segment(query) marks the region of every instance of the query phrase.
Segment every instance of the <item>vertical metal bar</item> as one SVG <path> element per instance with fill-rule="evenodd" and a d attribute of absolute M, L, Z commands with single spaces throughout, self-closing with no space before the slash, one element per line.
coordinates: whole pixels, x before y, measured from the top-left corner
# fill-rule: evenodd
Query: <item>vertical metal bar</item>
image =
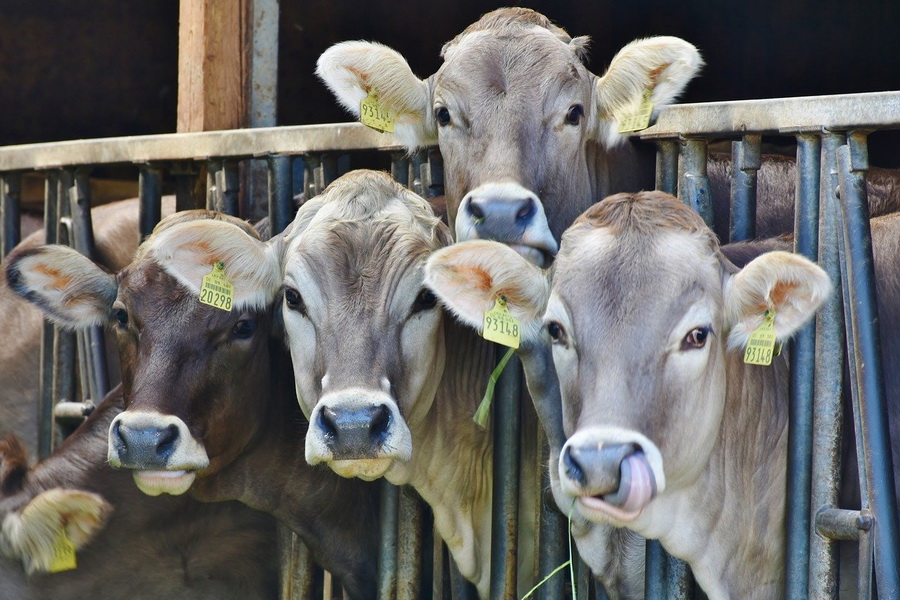
<path fill-rule="evenodd" d="M 39 459 L 46 458 L 52 452 L 54 427 L 53 416 L 53 381 L 55 360 L 55 333 L 56 327 L 45 318 L 43 322 L 40 356 L 41 371 L 40 388 L 40 403 L 38 407 L 38 421 L 37 425 L 38 455 Z M 51 172 L 46 175 L 45 186 L 44 214 L 45 242 L 49 244 L 57 243 L 58 199 L 59 174 Z"/>
<path fill-rule="evenodd" d="M 587 565 L 578 555 L 573 543 L 573 555 L 575 579 L 573 583 L 577 590 L 577 597 L 585 600 L 589 599 L 592 585 L 593 585 L 593 577 L 590 569 Z M 556 576 L 564 583 L 571 576 L 567 568 L 564 572 Z M 558 596 L 562 598 L 565 596 Z"/>
<path fill-rule="evenodd" d="M 281 600 L 305 600 L 312 597 L 315 588 L 314 581 L 316 570 L 311 554 L 302 542 L 291 529 L 284 525 L 279 523 L 277 527 L 278 549 L 281 576 L 280 583 L 281 590 L 280 595 Z"/>
<path fill-rule="evenodd" d="M 427 183 L 423 177 L 423 167 L 427 161 L 427 154 L 423 151 L 418 151 L 410 157 L 409 164 L 409 187 L 417 194 L 421 196 L 425 196 L 425 190 Z"/>
<path fill-rule="evenodd" d="M 681 200 L 698 212 L 709 227 L 713 228 L 714 223 L 710 189 L 707 173 L 707 144 L 705 140 L 686 139 L 681 141 L 683 173 L 679 188 Z"/>
<path fill-rule="evenodd" d="M 390 483 L 386 480 L 382 480 L 381 487 L 380 521 L 381 525 L 381 543 L 378 560 L 378 600 L 392 600 L 396 597 L 397 585 L 397 552 L 399 488 Z"/>
<path fill-rule="evenodd" d="M 140 167 L 139 180 L 139 229 L 141 241 L 149 236 L 156 225 L 161 219 L 161 173 L 158 167 L 145 165 Z"/>
<path fill-rule="evenodd" d="M 669 600 L 687 600 L 693 597 L 694 586 L 695 588 L 693 576 L 686 562 L 667 555 L 666 568 L 666 585 L 667 589 L 666 596 Z"/>
<path fill-rule="evenodd" d="M 220 193 L 218 183 L 220 178 L 219 174 L 223 167 L 223 161 L 212 159 L 207 162 L 206 204 L 206 210 L 217 210 L 217 199 Z"/>
<path fill-rule="evenodd" d="M 427 152 L 429 173 L 429 185 L 425 195 L 428 199 L 444 195 L 444 175 L 442 155 L 438 149 L 432 148 Z"/>
<path fill-rule="evenodd" d="M 292 221 L 295 213 L 292 192 L 292 173 L 290 156 L 269 156 L 267 160 L 268 170 L 268 208 L 270 228 L 270 233 L 273 237 L 284 230 Z"/>
<path fill-rule="evenodd" d="M 401 491 L 399 495 L 398 549 L 397 566 L 397 600 L 418 600 L 420 596 L 423 552 L 423 538 L 422 534 L 423 516 L 423 507 L 419 499 Z"/>
<path fill-rule="evenodd" d="M 761 163 L 761 135 L 753 135 L 744 135 L 741 141 L 732 142 L 733 169 L 731 187 L 731 213 L 729 239 L 732 242 L 756 238 L 756 199 L 757 173 Z"/>
<path fill-rule="evenodd" d="M 666 597 L 666 589 L 667 585 L 665 569 L 666 565 L 666 556 L 661 544 L 658 540 L 646 540 L 645 567 L 645 598 L 648 600 L 664 600 Z"/>
<path fill-rule="evenodd" d="M 322 187 L 320 191 L 323 190 L 339 176 L 338 163 L 339 156 L 333 153 L 327 153 L 322 156 L 321 163 L 321 177 Z"/>
<path fill-rule="evenodd" d="M 798 331 L 791 342 L 790 361 L 787 482 L 786 503 L 787 542 L 785 589 L 787 598 L 807 598 L 809 585 L 810 519 L 810 496 L 812 469 L 815 353 L 815 319 Z M 818 249 L 819 196 L 821 161 L 821 142 L 818 136 L 804 134 L 797 137 L 797 164 L 795 210 L 795 252 L 813 260 L 817 259 Z"/>
<path fill-rule="evenodd" d="M 656 185 L 656 189 L 676 196 L 678 192 L 678 167 L 679 145 L 677 141 L 673 140 L 665 140 L 657 142 Z"/>
<path fill-rule="evenodd" d="M 819 265 L 825 270 L 835 287 L 834 292 L 819 311 L 816 321 L 815 370 L 815 408 L 813 420 L 813 450 L 811 504 L 814 513 L 823 507 L 837 506 L 840 480 L 840 460 L 844 342 L 844 328 L 840 271 L 839 244 L 841 234 L 838 221 L 839 211 L 837 196 L 836 150 L 843 143 L 844 135 L 828 133 L 823 137 L 820 188 Z M 837 546 L 834 542 L 819 535 L 811 525 L 810 533 L 809 584 L 809 598 L 818 599 L 834 598 L 837 592 Z"/>
<path fill-rule="evenodd" d="M 307 201 L 320 193 L 324 187 L 321 182 L 321 155 L 316 153 L 305 156 L 305 164 L 304 187 Z"/>
<path fill-rule="evenodd" d="M 567 519 L 553 507 L 547 506 L 545 502 L 541 502 L 538 540 L 539 544 L 539 557 L 538 582 L 567 560 L 567 538 L 568 534 Z M 536 592 L 536 599 L 541 600 L 561 600 L 564 596 L 566 577 L 562 572 L 549 580 Z M 541 468 L 540 481 L 540 490 L 550 490 L 550 485 L 549 473 L 547 468 Z M 541 465 L 548 465 L 550 453 L 546 445 L 542 444 Z M 544 435 L 543 430 L 539 434 Z"/>
<path fill-rule="evenodd" d="M 520 431 L 521 364 L 514 355 L 499 378 L 493 409 L 492 422 L 494 446 L 492 517 L 492 528 L 490 594 L 492 600 L 512 600 L 516 598 L 517 566 L 518 493 L 518 470 Z"/>
<path fill-rule="evenodd" d="M 238 163 L 235 161 L 227 160 L 222 162 L 222 166 L 215 174 L 215 210 L 234 216 L 238 216 L 240 211 L 239 204 L 239 192 L 240 172 Z"/>
<path fill-rule="evenodd" d="M 176 211 L 180 211 L 201 208 L 205 205 L 204 201 L 197 197 L 196 183 L 198 172 L 195 166 L 191 163 L 178 162 L 171 165 L 169 171 L 175 183 Z"/>
<path fill-rule="evenodd" d="M 875 566 L 878 595 L 881 600 L 900 598 L 900 521 L 898 514 L 881 356 L 874 269 L 865 177 L 868 161 L 864 134 L 854 133 L 849 138 L 847 146 L 838 151 L 846 253 L 848 259 L 850 310 L 854 324 L 853 332 L 859 387 L 859 406 L 862 428 L 862 439 L 867 460 L 865 466 L 869 491 L 868 504 L 875 517 Z"/>
<path fill-rule="evenodd" d="M 0 259 L 4 258 L 21 240 L 21 212 L 20 208 L 22 175 L 18 172 L 5 172 L 0 180 L 2 184 L 2 204 L 0 208 L 3 223 L 2 232 L 2 253 Z"/>
<path fill-rule="evenodd" d="M 409 170 L 409 156 L 405 153 L 396 153 L 392 155 L 391 166 L 391 175 L 394 180 L 406 187 L 410 187 Z"/>

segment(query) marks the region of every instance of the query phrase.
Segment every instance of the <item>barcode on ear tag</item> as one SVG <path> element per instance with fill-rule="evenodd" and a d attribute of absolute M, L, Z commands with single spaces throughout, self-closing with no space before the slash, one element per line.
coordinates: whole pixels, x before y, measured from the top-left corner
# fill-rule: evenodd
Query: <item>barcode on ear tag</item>
<path fill-rule="evenodd" d="M 204 276 L 202 281 L 199 298 L 201 303 L 229 312 L 232 310 L 234 298 L 234 287 L 225 276 L 224 263 L 217 262 L 210 273 Z"/>
<path fill-rule="evenodd" d="M 766 311 L 765 317 L 763 323 L 750 334 L 744 354 L 744 363 L 749 364 L 767 366 L 771 364 L 773 359 L 776 340 L 774 329 L 774 319 L 775 315 L 774 311 Z"/>

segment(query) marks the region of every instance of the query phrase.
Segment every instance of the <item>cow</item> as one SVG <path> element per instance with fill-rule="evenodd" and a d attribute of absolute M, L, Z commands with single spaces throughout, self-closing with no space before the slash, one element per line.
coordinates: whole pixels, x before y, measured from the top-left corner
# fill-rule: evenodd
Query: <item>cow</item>
<path fill-rule="evenodd" d="M 17 296 L 6 283 L 5 268 L 0 275 L 0 310 L 12 327 L 7 342 L 0 346 L 0 389 L 4 390 L 0 405 L 0 433 L 15 432 L 31 458 L 37 457 L 37 411 L 40 404 L 40 350 L 43 318 L 40 311 Z M 138 198 L 114 202 L 93 208 L 91 212 L 95 238 L 96 256 L 99 263 L 109 270 L 117 271 L 127 265 L 139 244 L 138 224 L 139 206 Z M 31 248 L 44 244 L 45 237 L 42 228 L 26 236 L 18 246 L 22 248 Z M 108 352 L 110 377 L 114 384 L 118 381 L 118 368 L 114 352 Z M 163 196 L 162 215 L 174 213 L 174 196 Z"/>
<path fill-rule="evenodd" d="M 441 48 L 443 63 L 433 75 L 419 80 L 400 53 L 376 42 L 348 41 L 334 44 L 319 57 L 316 73 L 346 110 L 359 118 L 363 99 L 376 94 L 381 107 L 393 115 L 395 139 L 408 149 L 437 144 L 442 154 L 449 220 L 458 240 L 491 239 L 506 243 L 540 266 L 548 266 L 556 252 L 561 233 L 589 206 L 614 192 L 635 192 L 654 188 L 654 151 L 650 145 L 631 141 L 619 129 L 643 109 L 654 114 L 675 100 L 701 68 L 703 61 L 695 46 L 679 38 L 664 36 L 635 40 L 616 53 L 603 77 L 590 73 L 582 63 L 590 40 L 586 37 L 572 37 L 541 14 L 526 8 L 502 8 L 486 14 Z M 766 155 L 759 171 L 757 235 L 771 237 L 792 230 L 794 162 Z M 718 235 L 727 240 L 730 161 L 719 157 L 709 162 L 709 174 Z M 900 199 L 897 171 L 873 170 L 869 188 L 872 216 L 897 210 Z"/>
<path fill-rule="evenodd" d="M 108 430 L 108 459 L 111 466 L 130 469 L 136 485 L 147 495 L 187 493 L 203 501 L 236 500 L 275 516 L 300 536 L 320 564 L 335 575 L 352 598 L 374 598 L 378 541 L 378 487 L 306 465 L 301 440 L 308 426 L 294 397 L 289 358 L 273 322 L 272 306 L 278 285 L 257 288 L 259 256 L 243 256 L 228 247 L 211 264 L 222 262 L 233 292 L 229 311 L 200 303 L 178 257 L 195 255 L 209 260 L 206 249 L 180 234 L 202 223 L 220 222 L 233 237 L 255 238 L 255 231 L 243 221 L 209 211 L 187 211 L 165 218 L 138 250 L 131 263 L 114 276 L 67 247 L 49 246 L 16 250 L 7 263 L 7 279 L 12 289 L 38 306 L 54 321 L 70 329 L 105 323 L 115 332 L 119 348 L 126 410 L 113 419 Z"/>
<path fill-rule="evenodd" d="M 787 352 L 773 358 L 771 367 L 744 363 L 745 347 L 761 325 L 769 322 L 778 341 L 784 340 L 812 316 L 832 288 L 823 270 L 800 256 L 780 251 L 763 253 L 740 269 L 730 262 L 701 218 L 675 198 L 659 192 L 614 195 L 585 212 L 565 234 L 549 288 L 547 275 L 502 245 L 482 240 L 459 244 L 435 254 L 428 264 L 426 282 L 446 304 L 468 325 L 476 328 L 497 294 L 508 296 L 510 311 L 522 321 L 523 335 L 535 346 L 550 344 L 558 380 L 557 403 L 561 398 L 564 441 L 550 470 L 554 495 L 561 510 L 573 510 L 573 533 L 583 558 L 592 565 L 607 549 L 593 546 L 594 526 L 612 524 L 661 541 L 666 551 L 689 562 L 700 585 L 711 598 L 783 598 L 784 571 L 788 369 Z M 896 259 L 897 214 L 872 220 L 885 361 L 896 357 L 897 341 L 890 328 L 898 320 L 896 300 L 900 284 L 890 270 Z M 897 389 L 898 377 L 887 368 L 888 398 Z M 898 420 L 894 406 L 891 421 L 897 461 Z M 554 397 L 543 390 L 533 395 L 538 403 Z"/>
<path fill-rule="evenodd" d="M 187 496 L 148 498 L 133 485 L 129 473 L 110 468 L 105 459 L 109 423 L 123 410 L 122 388 L 118 385 L 99 405 L 84 425 L 48 458 L 29 469 L 26 449 L 12 435 L 0 443 L 0 556 L 0 597 L 8 600 L 148 597 L 218 600 L 223 598 L 269 600 L 277 595 L 278 581 L 274 548 L 275 530 L 273 517 L 234 502 L 202 503 Z M 62 532 L 72 545 L 76 569 L 60 571 L 56 549 Z"/>

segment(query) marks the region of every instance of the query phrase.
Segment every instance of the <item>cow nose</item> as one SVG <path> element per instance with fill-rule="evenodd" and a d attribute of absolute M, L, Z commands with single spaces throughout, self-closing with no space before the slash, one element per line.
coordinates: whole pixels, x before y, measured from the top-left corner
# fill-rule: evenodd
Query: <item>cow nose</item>
<path fill-rule="evenodd" d="M 473 222 L 481 238 L 515 241 L 531 223 L 538 210 L 536 196 L 522 189 L 522 196 L 512 198 L 506 197 L 500 198 L 487 194 L 472 194 L 468 198 L 464 209 Z"/>
<path fill-rule="evenodd" d="M 325 435 L 325 439 L 336 460 L 349 460 L 365 458 L 374 458 L 388 436 L 391 423 L 391 410 L 384 404 L 359 408 L 345 408 L 339 409 L 324 407 L 319 413 L 317 424 Z"/>
<path fill-rule="evenodd" d="M 564 448 L 563 461 L 566 476 L 581 487 L 584 493 L 590 495 L 603 495 L 612 493 L 619 489 L 620 472 L 622 461 L 640 449 L 633 443 L 603 445 L 599 447 L 595 444 L 567 446 Z"/>
<path fill-rule="evenodd" d="M 147 427 L 143 428 L 131 427 L 116 421 L 113 425 L 112 440 L 123 468 L 142 469 L 163 469 L 176 447 L 179 437 L 179 429 L 173 424 L 162 427 Z"/>

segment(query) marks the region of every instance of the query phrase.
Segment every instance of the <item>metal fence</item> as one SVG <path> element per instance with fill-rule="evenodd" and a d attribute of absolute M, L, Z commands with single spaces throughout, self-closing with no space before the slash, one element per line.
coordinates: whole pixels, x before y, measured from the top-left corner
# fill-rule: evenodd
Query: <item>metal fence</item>
<path fill-rule="evenodd" d="M 679 195 L 712 223 L 710 187 L 706 171 L 708 142 L 731 138 L 734 172 L 731 194 L 732 240 L 754 237 L 756 173 L 760 165 L 762 135 L 794 135 L 798 146 L 795 250 L 821 263 L 841 291 L 820 312 L 816 326 L 802 329 L 792 346 L 789 457 L 787 598 L 830 597 L 836 579 L 835 540 L 857 539 L 860 547 L 860 588 L 865 598 L 877 582 L 878 598 L 900 598 L 900 539 L 879 347 L 866 197 L 867 133 L 875 129 L 900 128 L 900 92 L 673 106 L 662 110 L 656 124 L 639 135 L 658 144 L 657 188 Z M 139 168 L 140 233 L 146 236 L 160 219 L 163 187 L 174 187 L 177 210 L 206 206 L 238 216 L 242 211 L 239 199 L 242 165 L 264 161 L 268 177 L 267 207 L 272 233 L 282 230 L 293 218 L 295 192 L 313 196 L 348 167 L 373 166 L 344 155 L 376 151 L 397 180 L 426 197 L 442 194 L 441 155 L 433 149 L 409 157 L 387 137 L 355 123 L 86 140 L 0 148 L 0 179 L 2 183 L 2 249 L 4 256 L 19 240 L 21 178 L 25 173 L 38 172 L 46 179 L 44 208 L 47 242 L 68 243 L 87 255 L 94 255 L 88 179 L 92 167 L 125 163 Z M 456 572 L 440 540 L 430 532 L 427 508 L 411 495 L 385 483 L 382 501 L 382 542 L 379 560 L 379 599 L 475 598 L 474 590 Z M 65 423 L 87 412 L 109 389 L 101 330 L 75 336 L 46 325 L 43 335 L 39 451 L 45 457 L 53 447 L 54 419 Z M 494 548 L 492 554 L 491 598 L 515 598 L 516 567 L 510 561 L 517 538 L 516 484 L 520 443 L 533 444 L 540 438 L 530 406 L 519 406 L 521 375 L 508 369 L 498 388 L 496 408 L 507 426 L 495 432 Z M 849 359 L 854 421 L 845 425 L 856 432 L 861 478 L 861 510 L 851 511 L 838 507 L 841 415 L 843 364 Z M 647 598 L 689 598 L 695 594 L 685 565 L 665 557 L 657 543 L 649 543 L 647 553 Z M 282 530 L 283 598 L 306 598 L 314 572 L 310 559 L 296 539 Z M 539 576 L 565 561 L 565 520 L 552 509 L 520 517 L 534 520 L 541 539 L 560 542 L 538 544 Z M 576 584 L 580 598 L 604 598 L 581 564 Z M 570 593 L 560 577 L 539 591 L 538 598 L 564 598 Z M 196 183 L 206 173 L 205 186 Z"/>

